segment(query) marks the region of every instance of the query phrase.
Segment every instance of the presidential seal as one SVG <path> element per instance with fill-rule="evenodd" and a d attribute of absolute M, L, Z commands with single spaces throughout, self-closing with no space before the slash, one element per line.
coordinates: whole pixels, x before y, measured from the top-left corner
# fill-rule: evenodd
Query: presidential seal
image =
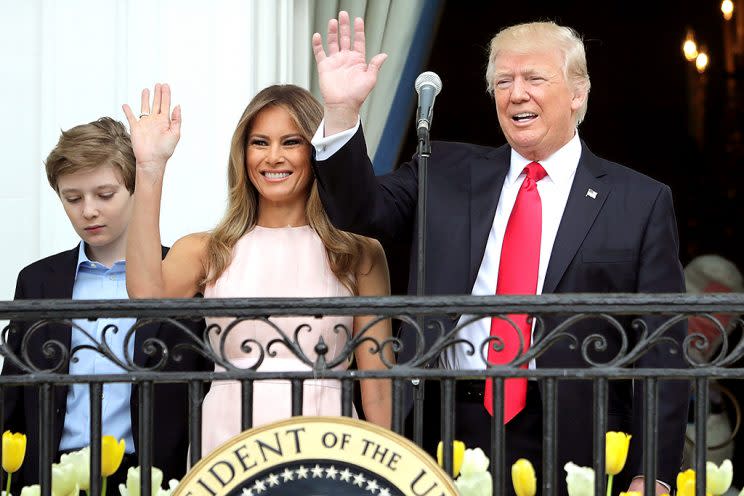
<path fill-rule="evenodd" d="M 457 492 L 451 479 L 426 452 L 405 438 L 368 422 L 342 417 L 296 417 L 245 431 L 222 445 L 192 468 L 177 487 L 172 496 L 323 496 L 330 495 L 361 496 L 456 496 Z"/>

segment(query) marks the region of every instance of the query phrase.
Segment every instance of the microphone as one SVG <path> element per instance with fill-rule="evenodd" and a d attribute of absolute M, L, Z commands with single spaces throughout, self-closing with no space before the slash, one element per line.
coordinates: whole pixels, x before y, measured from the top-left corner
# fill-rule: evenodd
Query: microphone
<path fill-rule="evenodd" d="M 441 80 L 437 74 L 430 71 L 419 74 L 415 82 L 415 89 L 418 94 L 417 125 L 417 136 L 421 139 L 426 135 L 428 139 L 428 132 L 430 128 L 433 114 L 433 106 L 436 97 L 442 89 L 442 84 Z"/>

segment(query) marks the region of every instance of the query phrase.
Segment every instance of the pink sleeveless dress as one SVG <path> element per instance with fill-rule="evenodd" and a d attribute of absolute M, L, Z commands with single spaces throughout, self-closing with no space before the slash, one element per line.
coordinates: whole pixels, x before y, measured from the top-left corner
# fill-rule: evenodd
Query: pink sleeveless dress
<path fill-rule="evenodd" d="M 294 297 L 330 297 L 351 296 L 350 292 L 331 271 L 325 249 L 317 233 L 309 226 L 278 228 L 267 228 L 256 226 L 239 240 L 233 250 L 233 259 L 226 271 L 213 284 L 205 288 L 205 298 Z M 238 381 L 214 381 L 203 402 L 202 455 L 206 456 L 215 448 L 240 432 L 241 404 L 241 389 Z M 351 331 L 353 327 L 353 318 L 349 316 L 330 316 L 322 318 L 302 317 L 271 317 L 270 321 L 292 339 L 296 328 L 302 324 L 309 324 L 312 329 L 300 331 L 298 339 L 305 354 L 314 362 L 316 355 L 313 349 L 321 336 L 329 349 L 328 360 L 340 353 L 346 343 L 346 333 L 334 331 L 334 327 L 341 324 Z M 257 426 L 291 417 L 291 387 L 289 381 L 265 380 L 254 382 L 253 413 L 253 425 Z M 239 324 L 231 330 L 226 341 L 224 355 L 231 363 L 240 368 L 249 368 L 257 362 L 256 345 L 251 343 L 252 352 L 241 351 L 240 344 L 247 339 L 254 340 L 265 350 L 270 341 L 281 338 L 280 334 L 266 322 L 249 320 Z M 332 380 L 309 380 L 304 382 L 303 415 L 340 415 L 340 382 Z M 287 371 L 312 370 L 282 344 L 273 344 L 270 350 L 276 352 L 276 356 L 265 355 L 258 371 Z M 222 330 L 235 319 L 229 318 L 207 318 L 207 325 L 218 324 Z M 214 351 L 220 355 L 219 337 L 212 331 L 210 338 Z M 344 362 L 336 369 L 345 369 L 348 364 Z M 216 365 L 215 371 L 223 371 L 222 367 Z"/>

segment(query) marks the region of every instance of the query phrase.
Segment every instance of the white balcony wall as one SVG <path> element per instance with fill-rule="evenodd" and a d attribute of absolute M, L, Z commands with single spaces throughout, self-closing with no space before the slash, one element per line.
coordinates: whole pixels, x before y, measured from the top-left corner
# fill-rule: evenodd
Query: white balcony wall
<path fill-rule="evenodd" d="M 140 90 L 161 81 L 171 83 L 175 101 L 183 108 L 182 139 L 167 169 L 161 221 L 163 242 L 169 245 L 184 234 L 212 228 L 221 216 L 225 207 L 226 171 L 229 144 L 234 127 L 247 102 L 260 89 L 268 84 L 291 82 L 308 88 L 312 65 L 310 44 L 312 3 L 302 0 L 221 0 L 207 2 L 198 0 L 0 0 L 0 92 L 3 96 L 3 117 L 0 121 L 0 149 L 4 152 L 0 165 L 0 221 L 4 242 L 0 244 L 0 300 L 12 299 L 17 272 L 31 261 L 73 247 L 78 240 L 45 176 L 42 163 L 58 139 L 60 130 L 107 115 L 126 122 L 120 105 L 128 103 L 138 111 Z"/>

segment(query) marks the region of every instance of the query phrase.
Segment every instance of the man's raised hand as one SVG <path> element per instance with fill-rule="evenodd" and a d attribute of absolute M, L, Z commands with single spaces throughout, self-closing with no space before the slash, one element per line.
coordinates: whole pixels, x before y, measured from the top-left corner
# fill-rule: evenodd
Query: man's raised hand
<path fill-rule="evenodd" d="M 388 55 L 383 53 L 377 54 L 367 64 L 366 57 L 366 46 L 364 30 L 364 21 L 360 18 L 355 18 L 353 44 L 350 19 L 347 12 L 341 10 L 338 20 L 332 19 L 328 21 L 327 40 L 328 53 L 323 49 L 322 36 L 316 32 L 312 38 L 312 46 L 318 70 L 319 84 L 325 112 L 325 136 L 349 129 L 355 125 L 361 107 L 376 83 L 379 70 Z"/>

